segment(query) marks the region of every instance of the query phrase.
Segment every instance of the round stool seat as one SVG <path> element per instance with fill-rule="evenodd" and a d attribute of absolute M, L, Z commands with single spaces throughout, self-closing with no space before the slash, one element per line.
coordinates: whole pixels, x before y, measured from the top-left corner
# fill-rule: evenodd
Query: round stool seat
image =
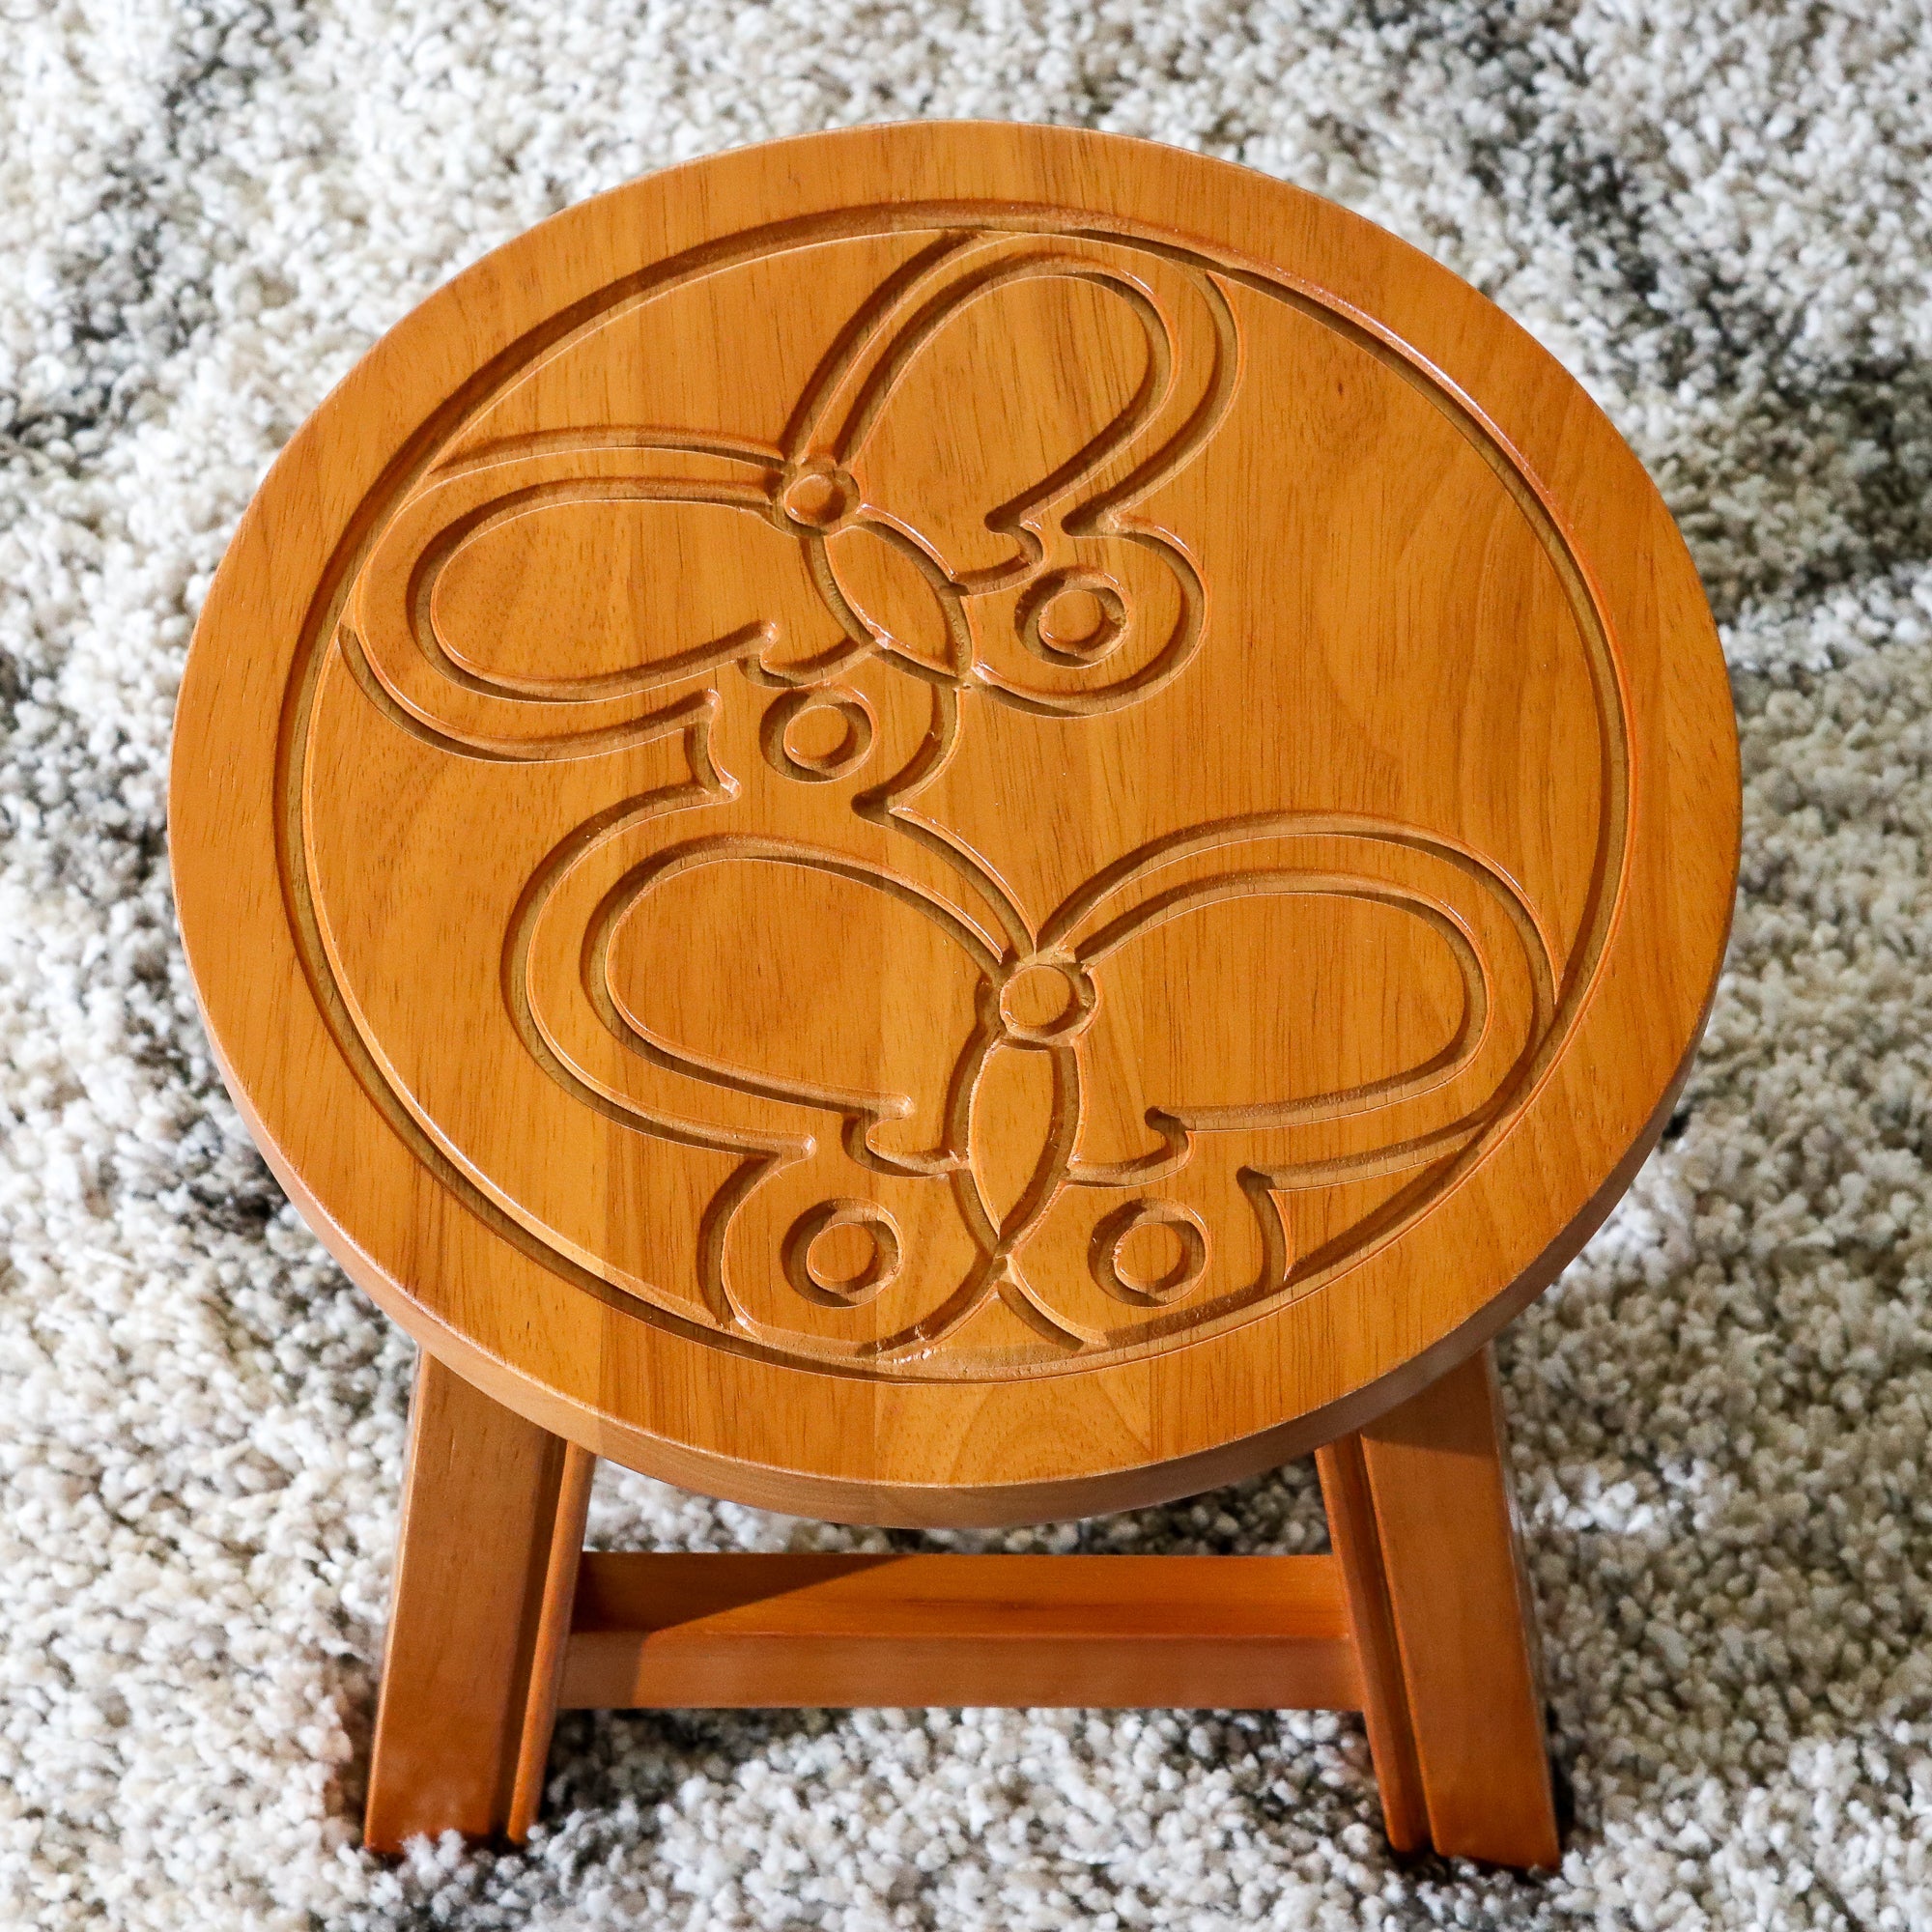
<path fill-rule="evenodd" d="M 1708 1010 L 1731 913 L 1740 807 L 1729 687 L 1693 568 L 1656 490 L 1581 387 L 1492 305 L 1426 257 L 1336 207 L 1238 167 L 1075 130 L 931 124 L 808 137 L 674 168 L 559 215 L 464 273 L 378 344 L 289 445 L 250 510 L 209 598 L 181 696 L 171 807 L 179 911 L 223 1071 L 277 1176 L 351 1273 L 441 1362 L 543 1428 L 675 1483 L 798 1512 L 875 1521 L 979 1522 L 1078 1514 L 1185 1493 L 1313 1448 L 1424 1387 L 1548 1285 L 1615 1201 L 1663 1125 Z"/>

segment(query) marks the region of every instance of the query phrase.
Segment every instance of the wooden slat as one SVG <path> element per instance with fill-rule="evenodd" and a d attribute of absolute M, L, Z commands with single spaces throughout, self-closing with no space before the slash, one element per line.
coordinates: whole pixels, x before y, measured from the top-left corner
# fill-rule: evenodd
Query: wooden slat
<path fill-rule="evenodd" d="M 998 1705 L 1359 1709 L 1361 1690 L 1338 1569 L 1332 1557 L 894 1556 L 590 1553 L 582 1563 L 559 1701 L 560 1708 L 627 1708 Z"/>

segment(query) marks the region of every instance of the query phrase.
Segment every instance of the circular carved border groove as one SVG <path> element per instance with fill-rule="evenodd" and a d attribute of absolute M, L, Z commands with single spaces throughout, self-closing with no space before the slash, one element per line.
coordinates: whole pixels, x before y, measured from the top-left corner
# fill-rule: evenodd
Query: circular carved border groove
<path fill-rule="evenodd" d="M 183 686 L 170 820 L 183 930 L 218 1059 L 275 1172 L 351 1270 L 433 1350 L 527 1415 L 659 1475 L 748 1500 L 867 1520 L 1009 1521 L 1177 1495 L 1277 1461 L 1365 1420 L 1480 1344 L 1548 1281 L 1608 1209 L 1667 1115 L 1716 983 L 1735 871 L 1735 749 L 1717 649 L 1687 555 L 1627 449 L 1549 359 L 1447 273 L 1340 211 L 1216 162 L 1065 130 L 931 127 L 863 130 L 724 156 L 570 213 L 474 270 L 386 338 L 300 435 L 261 494 L 212 592 Z M 810 1137 L 716 1131 L 696 1118 L 650 1122 L 585 1076 L 528 973 L 531 947 L 584 852 L 632 822 L 616 798 L 542 859 L 503 938 L 501 996 L 519 1052 L 611 1127 L 726 1157 L 700 1234 L 704 1293 L 655 1302 L 480 1172 L 400 1079 L 339 968 L 312 847 L 316 700 L 326 685 L 440 755 L 508 767 L 682 750 L 690 836 L 725 786 L 712 753 L 723 704 L 750 705 L 753 767 L 892 819 L 892 837 L 941 838 L 895 802 L 876 676 L 913 679 L 945 746 L 988 703 L 1060 724 L 1126 708 L 1184 678 L 1212 619 L 1199 558 L 1157 527 L 1135 533 L 1124 577 L 1026 551 L 976 579 L 895 549 L 887 563 L 923 582 L 941 620 L 920 665 L 849 608 L 848 645 L 796 689 L 763 625 L 696 644 L 671 670 L 594 668 L 578 678 L 444 646 L 428 580 L 392 634 L 356 601 L 370 569 L 469 567 L 498 518 L 567 504 L 702 502 L 791 541 L 835 608 L 837 546 L 877 540 L 844 449 L 811 437 L 848 422 L 860 447 L 918 329 L 1043 275 L 1077 279 L 1146 334 L 1151 403 L 1118 432 L 1160 444 L 1135 477 L 1140 497 L 1161 489 L 1199 447 L 1156 416 L 1173 385 L 1172 316 L 1209 359 L 1198 421 L 1211 425 L 1240 375 L 1232 298 L 1279 305 L 1406 384 L 1483 465 L 1550 567 L 1585 655 L 1605 790 L 1584 911 L 1560 958 L 1509 873 L 1472 847 L 1390 821 L 1301 810 L 1204 822 L 1122 855 L 1055 913 L 990 896 L 984 924 L 946 931 L 978 986 L 979 1051 L 1059 1080 L 1043 1165 L 1002 1217 L 959 1179 L 958 1148 L 893 1140 L 885 1113 L 834 1092 L 728 1073 L 735 1095 L 770 1091 L 832 1117 Z M 1422 920 L 1461 974 L 1465 1013 L 1436 1064 L 1345 1094 L 1149 1110 L 1151 1151 L 1116 1165 L 1082 1160 L 1068 1016 L 1000 1010 L 1004 987 L 1033 961 L 1075 961 L 1104 1009 L 1113 961 L 1187 908 L 1252 894 L 1321 894 Z M 959 1373 L 918 1340 L 891 1360 L 803 1350 L 736 1305 L 724 1258 L 746 1201 L 813 1143 L 923 1175 L 975 1223 L 986 1294 L 1023 1301 L 1023 1224 L 1055 1190 L 1092 1205 L 1079 1261 L 1107 1302 L 1147 1316 L 1128 1348 L 1076 1334 L 1026 1375 Z M 892 327 L 856 327 L 846 362 L 797 407 L 795 449 L 704 431 L 660 470 L 615 432 L 562 480 L 554 435 L 474 455 L 462 438 L 528 374 L 662 296 L 734 267 L 847 238 L 908 237 L 903 279 L 878 296 Z M 1205 1137 L 1380 1105 L 1481 1053 L 1504 995 L 1534 1015 L 1533 1037 L 1453 1142 L 1406 1151 L 1441 1177 L 1426 1199 L 1401 1193 L 1346 1254 L 1268 1257 L 1248 1300 L 1197 1307 L 1221 1232 L 1159 1191 Z M 875 1303 L 905 1278 L 921 1224 L 835 1188 L 816 1203 L 784 1196 L 784 1288 L 831 1313 Z M 688 862 L 805 866 L 937 919 L 890 868 L 741 843 Z M 625 1051 L 657 1050 L 623 1009 L 604 956 L 585 956 L 578 993 Z M 1232 1178 L 1264 1229 L 1269 1186 L 1339 1187 L 1371 1172 L 1360 1162 Z M 1020 656 L 995 666 L 974 658 L 975 601 L 1006 598 Z M 1179 1257 L 1151 1280 L 1122 1260 L 1148 1224 L 1169 1228 Z M 1404 899 L 1372 861 L 1378 841 L 1441 886 Z M 856 1268 L 813 1242 L 858 1226 L 872 1248 Z M 1009 511 L 1022 532 L 1078 500 L 1066 493 Z M 1454 1268 L 1414 1260 L 1424 1216 Z M 810 1428 L 781 1412 L 809 1384 Z M 1162 904 L 1165 866 L 1194 896 Z M 274 872 L 280 898 L 237 891 Z"/>

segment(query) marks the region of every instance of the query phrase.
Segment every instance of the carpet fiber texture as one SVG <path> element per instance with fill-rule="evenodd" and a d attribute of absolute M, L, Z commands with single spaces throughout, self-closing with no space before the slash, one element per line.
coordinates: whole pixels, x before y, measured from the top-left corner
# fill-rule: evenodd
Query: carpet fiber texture
<path fill-rule="evenodd" d="M 0 1925 L 153 1927 L 1188 1928 L 1276 1926 L 1932 1926 L 1932 18 L 1911 0 L 1748 6 L 1736 0 L 0 0 Z M 398 1864 L 363 1855 L 357 1829 L 412 1352 L 314 1243 L 267 1176 L 209 1064 L 172 921 L 163 801 L 172 701 L 197 606 L 242 506 L 279 444 L 375 336 L 459 267 L 562 205 L 655 166 L 748 140 L 853 121 L 929 115 L 1069 121 L 1204 148 L 1336 196 L 1432 251 L 1520 317 L 1589 385 L 1660 479 L 1703 570 L 1733 668 L 1747 776 L 1744 881 L 1733 951 L 1705 1051 L 1664 1145 L 1608 1226 L 1503 1347 L 1523 1508 L 1576 1822 L 1561 1873 L 1530 1879 L 1386 1854 L 1359 1724 L 1338 1717 L 976 1713 L 572 1718 L 560 1729 L 546 1828 L 519 1857 L 424 1845 Z M 1297 1467 L 1189 1504 L 955 1547 L 1308 1550 L 1324 1536 L 1310 1471 Z M 887 1539 L 724 1507 L 607 1469 L 595 1499 L 595 1540 L 693 1548 L 883 1548 Z"/>

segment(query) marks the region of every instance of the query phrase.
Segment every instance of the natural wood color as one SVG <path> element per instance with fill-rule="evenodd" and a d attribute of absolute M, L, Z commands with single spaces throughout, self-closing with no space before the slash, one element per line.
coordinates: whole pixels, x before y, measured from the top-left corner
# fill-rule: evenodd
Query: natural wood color
<path fill-rule="evenodd" d="M 397 1558 L 365 1816 L 365 1844 L 374 1851 L 397 1851 L 408 1836 L 455 1830 L 472 1837 L 505 1833 L 532 1690 L 532 1667 L 553 1550 L 568 1445 L 486 1396 L 429 1355 L 420 1357 L 412 1405 Z M 581 1546 L 582 1517 L 563 1541 Z"/>
<path fill-rule="evenodd" d="M 1397 1852 L 1417 1852 L 1429 1846 L 1429 1822 L 1378 1531 L 1359 1435 L 1350 1434 L 1316 1452 L 1331 1544 L 1343 1585 L 1351 1639 L 1361 1683 L 1361 1702 L 1388 1840 Z"/>
<path fill-rule="evenodd" d="M 1361 1692 L 1335 1564 L 1323 1557 L 588 1554 L 583 1564 L 561 1696 L 563 1707 L 941 1705 L 1259 1708 L 1354 1708 Z"/>
<path fill-rule="evenodd" d="M 182 927 L 217 1059 L 270 1165 L 343 1264 L 425 1346 L 368 1831 L 525 1832 L 536 1811 L 556 1701 L 993 1699 L 1365 1704 L 1394 1841 L 1533 1864 L 1556 1849 L 1488 1341 L 1577 1252 L 1662 1131 L 1705 1019 L 1731 915 L 1740 795 L 1727 680 L 1690 558 L 1634 457 L 1555 360 L 1444 269 L 1325 201 L 1202 156 L 1069 129 L 926 124 L 810 136 L 674 168 L 564 213 L 472 268 L 386 336 L 301 430 L 251 505 L 206 603 L 177 713 L 170 829 Z M 862 1521 L 972 1523 L 1072 1516 L 1185 1494 L 1335 1440 L 1321 1461 L 1339 1555 L 1313 1561 L 619 1559 L 578 1556 L 595 1456 L 748 1502 Z"/>
<path fill-rule="evenodd" d="M 1425 1386 L 1543 1288 L 1605 1212 L 1661 1127 L 1700 1030 L 1730 918 L 1739 800 L 1728 686 L 1694 572 L 1655 489 L 1574 380 L 1472 289 L 1383 233 L 1320 199 L 1202 156 L 1069 129 L 923 125 L 811 136 L 670 169 L 560 215 L 471 269 L 385 337 L 294 440 L 247 515 L 207 602 L 178 711 L 170 826 L 183 931 L 218 1058 L 275 1171 L 352 1272 L 439 1357 L 547 1430 L 675 1482 L 784 1509 L 870 1521 L 997 1521 L 1091 1512 L 1187 1492 L 1310 1449 Z"/>
<path fill-rule="evenodd" d="M 570 1638 L 583 1538 L 597 1458 L 574 1443 L 565 1448 L 530 1667 L 525 1713 L 505 1833 L 514 1844 L 526 1841 L 540 1810 L 553 1734 Z"/>
<path fill-rule="evenodd" d="M 1520 1550 L 1500 1399 L 1492 1351 L 1487 1349 L 1361 1432 L 1360 1440 L 1402 1664 L 1402 1674 L 1432 1844 L 1441 1853 L 1519 1866 L 1553 1867 L 1561 1856 L 1545 1735 L 1535 1621 Z"/>

